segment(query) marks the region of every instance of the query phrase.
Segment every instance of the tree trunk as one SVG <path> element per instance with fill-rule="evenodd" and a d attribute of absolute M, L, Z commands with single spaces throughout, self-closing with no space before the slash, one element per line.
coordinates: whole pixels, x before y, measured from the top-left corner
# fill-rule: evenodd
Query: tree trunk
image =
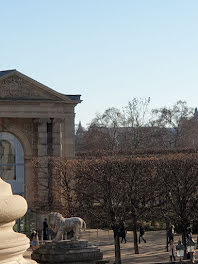
<path fill-rule="evenodd" d="M 114 240 L 115 254 L 115 264 L 119 264 L 123 263 L 121 261 L 120 246 L 120 240 L 118 235 L 116 231 L 116 234 L 114 231 Z"/>
<path fill-rule="evenodd" d="M 136 217 L 133 217 L 133 230 L 134 244 L 134 248 L 135 254 L 139 254 L 138 244 L 137 233 L 137 222 Z"/>

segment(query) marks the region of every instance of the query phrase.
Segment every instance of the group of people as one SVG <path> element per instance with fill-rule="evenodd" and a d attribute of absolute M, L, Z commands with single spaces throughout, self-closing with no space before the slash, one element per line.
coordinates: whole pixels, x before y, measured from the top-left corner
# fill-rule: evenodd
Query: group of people
<path fill-rule="evenodd" d="M 170 229 L 167 232 L 167 243 L 169 254 L 170 259 L 171 263 L 174 259 L 175 262 L 176 258 L 176 248 L 174 244 L 174 236 L 175 232 L 174 229 L 174 225 L 172 225 Z"/>
<path fill-rule="evenodd" d="M 119 235 L 121 238 L 121 243 L 124 241 L 126 244 L 126 237 L 127 231 L 125 227 L 124 222 L 121 222 L 120 225 L 119 231 Z M 146 242 L 146 241 L 144 237 L 145 231 L 144 227 L 142 226 L 144 225 L 140 225 L 139 230 L 139 242 L 140 244 L 142 239 L 144 242 L 145 244 Z"/>
<path fill-rule="evenodd" d="M 175 228 L 173 224 L 169 230 L 168 229 L 167 236 L 167 242 L 169 246 L 169 254 L 170 260 L 171 262 L 176 260 L 176 246 L 174 244 L 174 236 L 175 232 L 174 228 Z M 194 241 L 192 237 L 192 231 L 191 227 L 189 227 L 187 228 L 186 237 L 186 242 L 191 241 L 195 242 Z M 193 264 L 194 263 L 195 257 L 194 253 L 192 252 L 187 252 L 187 259 L 192 259 Z"/>
<path fill-rule="evenodd" d="M 167 232 L 167 243 L 169 254 L 170 260 L 171 262 L 176 260 L 176 248 L 174 244 L 174 243 L 175 228 L 173 224 Z M 31 236 L 30 238 L 32 250 L 36 250 L 39 246 L 39 238 L 38 233 L 36 230 L 32 230 Z M 121 243 L 125 242 L 126 243 L 127 242 L 126 238 L 127 230 L 126 230 L 124 222 L 121 222 L 119 226 L 119 237 L 121 237 Z M 43 223 L 43 240 L 48 240 L 48 225 L 46 217 Z M 144 237 L 145 231 L 145 230 L 142 224 L 139 227 L 139 242 L 140 244 L 142 239 L 146 244 L 146 241 Z M 190 241 L 189 240 L 193 241 L 192 236 L 192 231 L 191 227 L 189 227 L 187 228 L 186 237 L 186 241 Z M 190 258 L 190 255 L 187 257 Z"/>
<path fill-rule="evenodd" d="M 171 262 L 176 260 L 176 247 L 174 243 L 175 228 L 173 224 L 167 232 L 167 242 L 169 254 L 170 260 Z M 124 242 L 126 243 L 126 236 L 127 232 L 123 221 L 122 223 L 121 221 L 119 231 L 119 235 L 121 238 L 121 243 Z M 146 241 L 144 237 L 145 231 L 143 225 L 140 225 L 139 228 L 139 242 L 140 244 L 142 239 L 146 244 Z M 192 231 L 191 227 L 189 227 L 187 228 L 186 237 L 186 241 L 188 242 L 189 240 L 193 241 L 192 236 Z M 191 260 L 194 261 L 194 256 L 192 253 L 188 252 L 187 254 L 187 258 L 189 259 L 193 259 Z"/>

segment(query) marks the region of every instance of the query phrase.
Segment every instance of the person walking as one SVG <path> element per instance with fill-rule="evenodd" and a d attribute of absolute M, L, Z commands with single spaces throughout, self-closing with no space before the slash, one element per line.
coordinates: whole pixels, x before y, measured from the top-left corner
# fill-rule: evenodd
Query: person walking
<path fill-rule="evenodd" d="M 174 225 L 172 225 L 170 229 L 169 229 L 167 234 L 168 238 L 168 243 L 169 245 L 171 241 L 174 241 Z"/>
<path fill-rule="evenodd" d="M 121 243 L 124 241 L 126 244 L 126 231 L 125 227 L 124 222 L 121 222 L 120 226 L 120 230 L 119 233 L 120 231 Z"/>
<path fill-rule="evenodd" d="M 176 253 L 176 249 L 174 243 L 173 239 L 172 241 L 171 239 L 169 246 L 169 255 L 171 263 L 174 259 L 175 262 L 176 258 L 175 257 Z"/>
<path fill-rule="evenodd" d="M 141 237 L 142 239 L 146 244 L 146 241 L 143 236 L 144 236 L 145 232 L 144 228 L 141 224 L 140 226 L 140 230 L 139 239 L 139 243 L 141 243 Z"/>

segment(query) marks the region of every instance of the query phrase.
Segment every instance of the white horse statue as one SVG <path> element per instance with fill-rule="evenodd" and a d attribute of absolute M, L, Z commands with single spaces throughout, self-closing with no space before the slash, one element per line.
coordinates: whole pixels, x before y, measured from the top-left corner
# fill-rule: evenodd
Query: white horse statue
<path fill-rule="evenodd" d="M 56 212 L 52 212 L 49 216 L 49 224 L 52 229 L 56 234 L 56 236 L 54 240 L 52 241 L 59 241 L 61 240 L 64 233 L 64 231 L 69 232 L 69 231 L 73 231 L 74 232 L 74 236 L 73 238 L 74 240 L 78 240 L 79 238 L 80 232 L 83 228 L 84 232 L 86 228 L 86 224 L 84 220 L 78 217 L 64 218 L 61 214 Z"/>

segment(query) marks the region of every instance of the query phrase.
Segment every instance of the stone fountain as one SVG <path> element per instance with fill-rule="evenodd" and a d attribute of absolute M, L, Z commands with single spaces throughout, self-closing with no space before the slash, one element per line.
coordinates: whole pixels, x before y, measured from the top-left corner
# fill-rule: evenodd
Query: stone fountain
<path fill-rule="evenodd" d="M 16 219 L 20 218 L 26 213 L 27 209 L 27 203 L 25 199 L 21 196 L 17 195 L 13 195 L 12 190 L 10 184 L 6 183 L 0 177 L 0 264 L 37 264 L 36 259 L 39 263 L 46 264 L 66 264 L 94 264 L 99 263 L 102 258 L 102 253 L 97 247 L 92 245 L 90 242 L 81 240 L 71 241 L 70 240 L 49 242 L 43 245 L 39 248 L 33 252 L 32 257 L 35 260 L 25 259 L 23 256 L 24 252 L 30 247 L 29 240 L 24 234 L 17 233 L 13 229 Z"/>
<path fill-rule="evenodd" d="M 0 264 L 36 264 L 36 262 L 32 260 L 25 259 L 23 256 L 24 252 L 28 249 L 30 245 L 29 243 L 29 239 L 23 234 L 18 233 L 13 230 L 13 227 L 16 219 L 21 218 L 26 213 L 27 209 L 27 203 L 25 199 L 21 196 L 17 195 L 13 195 L 12 190 L 10 184 L 6 183 L 0 177 Z"/>
<path fill-rule="evenodd" d="M 97 264 L 102 263 L 103 254 L 98 247 L 93 245 L 89 242 L 85 240 L 79 240 L 79 235 L 82 227 L 85 231 L 86 225 L 85 221 L 81 218 L 77 217 L 68 218 L 64 218 L 61 214 L 56 212 L 52 212 L 49 216 L 49 224 L 53 231 L 57 233 L 55 239 L 51 242 L 47 242 L 39 248 L 34 251 L 31 256 L 36 261 L 41 264 Z M 61 240 L 65 231 L 67 232 L 72 230 L 74 235 L 73 240 Z"/>

